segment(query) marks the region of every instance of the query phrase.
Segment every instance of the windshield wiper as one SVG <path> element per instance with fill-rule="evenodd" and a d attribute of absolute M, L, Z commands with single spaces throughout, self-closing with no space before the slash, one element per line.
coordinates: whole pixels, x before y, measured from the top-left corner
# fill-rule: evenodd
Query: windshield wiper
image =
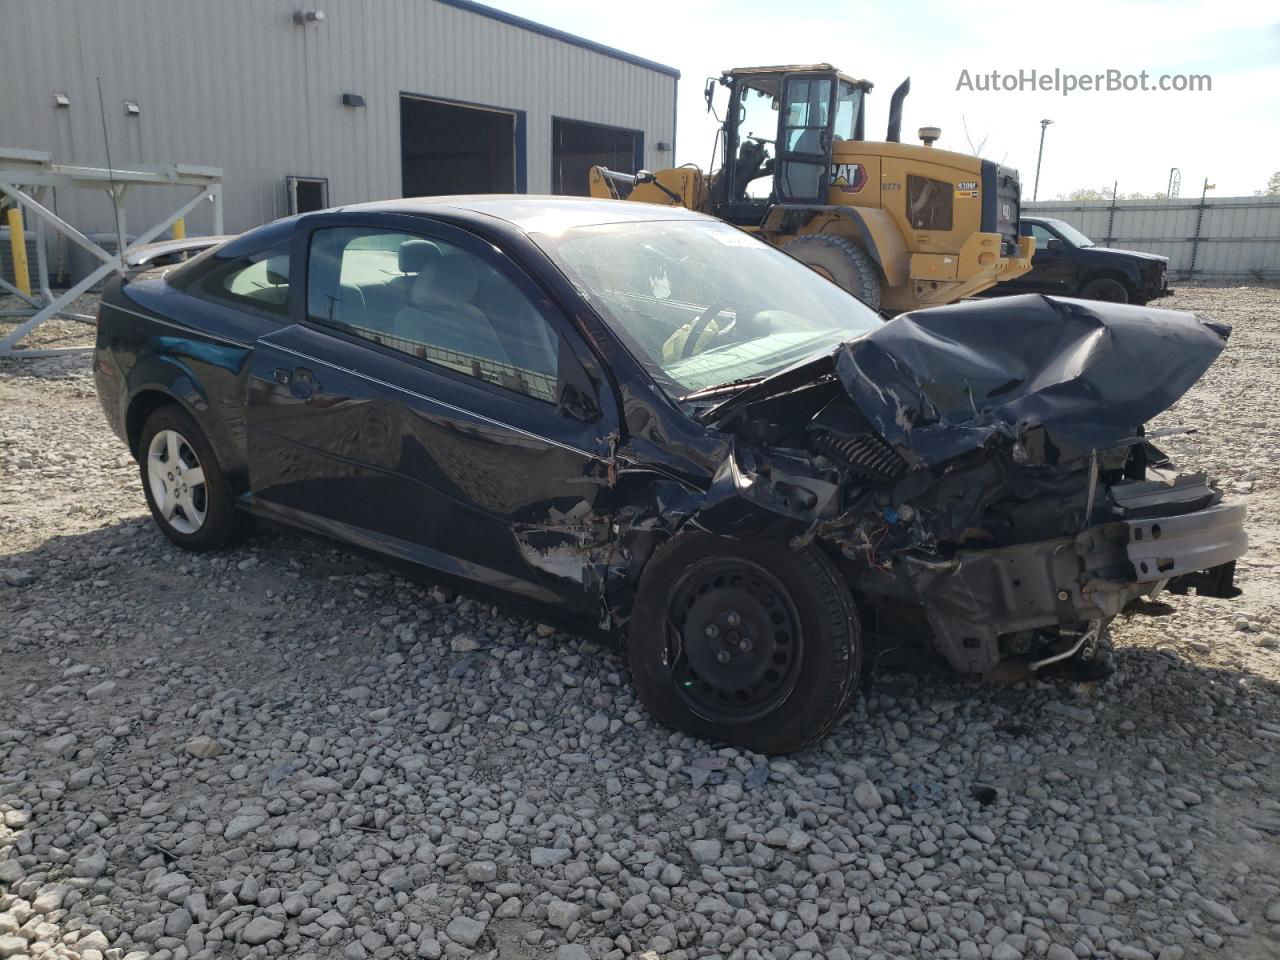
<path fill-rule="evenodd" d="M 737 391 L 756 384 L 764 380 L 765 376 L 752 376 L 698 389 L 679 397 L 679 402 L 685 402 Z"/>

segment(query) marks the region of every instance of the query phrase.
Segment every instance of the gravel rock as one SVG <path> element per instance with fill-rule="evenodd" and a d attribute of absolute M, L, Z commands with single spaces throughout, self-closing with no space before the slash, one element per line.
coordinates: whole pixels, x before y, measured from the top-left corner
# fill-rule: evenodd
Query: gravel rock
<path fill-rule="evenodd" d="M 572 851 L 565 848 L 556 848 L 536 847 L 531 851 L 530 858 L 531 864 L 538 868 L 548 868 L 566 862 L 572 855 Z"/>
<path fill-rule="evenodd" d="M 484 934 L 486 927 L 486 922 L 477 919 L 462 917 L 457 917 L 450 921 L 445 930 L 450 939 L 467 947 L 474 947 Z"/>
<path fill-rule="evenodd" d="M 547 920 L 552 926 L 562 929 L 568 929 L 579 917 L 581 910 L 577 904 L 571 904 L 559 899 L 553 899 L 547 908 Z"/>
<path fill-rule="evenodd" d="M 241 940 L 245 943 L 251 945 L 260 945 L 279 938 L 283 934 L 285 927 L 284 922 L 263 916 L 259 916 L 252 919 L 241 931 Z"/>
<path fill-rule="evenodd" d="M 870 782 L 865 780 L 858 783 L 853 789 L 853 797 L 860 809 L 869 812 L 873 812 L 883 807 L 883 800 L 877 787 Z"/>
<path fill-rule="evenodd" d="M 315 776 L 303 780 L 296 785 L 297 792 L 313 792 L 322 796 L 326 796 L 339 793 L 342 789 L 341 784 L 333 778 L 325 776 Z"/>
<path fill-rule="evenodd" d="M 224 752 L 221 744 L 214 738 L 202 735 L 193 738 L 184 745 L 185 752 L 194 758 L 206 759 L 218 756 Z"/>
<path fill-rule="evenodd" d="M 722 849 L 720 841 L 712 839 L 695 840 L 689 847 L 691 856 L 696 863 L 704 865 L 716 863 L 721 858 Z"/>
<path fill-rule="evenodd" d="M 21 587 L 26 586 L 32 583 L 36 580 L 35 574 L 31 571 L 11 568 L 6 568 L 0 571 L 0 576 L 6 584 L 12 587 Z"/>

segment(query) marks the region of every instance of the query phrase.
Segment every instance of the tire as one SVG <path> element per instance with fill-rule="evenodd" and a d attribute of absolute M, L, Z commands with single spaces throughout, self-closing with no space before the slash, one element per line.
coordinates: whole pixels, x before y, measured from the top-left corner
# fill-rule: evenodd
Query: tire
<path fill-rule="evenodd" d="M 196 552 L 215 551 L 243 535 L 249 527 L 248 517 L 236 507 L 230 485 L 204 432 L 187 412 L 175 404 L 168 404 L 155 410 L 146 421 L 140 434 L 138 459 L 142 484 L 153 519 L 167 538 L 184 549 Z"/>
<path fill-rule="evenodd" d="M 1083 288 L 1080 294 L 1081 298 L 1116 303 L 1128 303 L 1130 299 L 1128 290 L 1124 284 L 1117 280 L 1107 277 L 1092 279 Z"/>
<path fill-rule="evenodd" d="M 809 235 L 792 238 L 783 246 L 786 252 L 829 279 L 859 299 L 872 309 L 877 311 L 881 308 L 882 286 L 878 269 L 866 251 L 846 237 L 827 235 Z"/>
<path fill-rule="evenodd" d="M 852 595 L 830 559 L 813 547 L 795 553 L 772 545 L 731 540 L 698 532 L 677 537 L 657 552 L 643 574 L 635 602 L 627 648 L 632 677 L 639 698 L 660 723 L 704 739 L 722 741 L 765 754 L 785 754 L 812 745 L 827 735 L 843 714 L 860 682 L 863 643 Z"/>

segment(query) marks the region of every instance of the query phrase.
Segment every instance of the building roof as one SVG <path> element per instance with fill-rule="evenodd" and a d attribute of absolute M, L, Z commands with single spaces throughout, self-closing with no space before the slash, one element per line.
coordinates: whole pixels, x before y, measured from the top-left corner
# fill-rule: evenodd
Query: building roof
<path fill-rule="evenodd" d="M 680 71 L 675 68 L 566 32 L 544 25 L 532 20 L 470 0 L 437 0 L 442 4 L 502 22 L 612 58 L 661 73 L 679 79 Z"/>

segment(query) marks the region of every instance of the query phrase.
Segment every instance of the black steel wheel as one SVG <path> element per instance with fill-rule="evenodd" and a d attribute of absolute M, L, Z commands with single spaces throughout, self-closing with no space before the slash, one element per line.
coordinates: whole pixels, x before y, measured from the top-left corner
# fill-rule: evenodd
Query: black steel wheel
<path fill-rule="evenodd" d="M 1123 303 L 1129 302 L 1129 293 L 1124 284 L 1113 278 L 1104 277 L 1094 279 L 1086 284 L 1082 290 L 1080 296 L 1085 299 L 1090 299 L 1104 302 Z"/>
<path fill-rule="evenodd" d="M 861 636 L 851 593 L 830 559 L 814 547 L 793 551 L 782 545 L 733 540 L 698 532 L 683 534 L 661 548 L 646 567 L 639 585 L 627 641 L 628 657 L 637 694 L 653 715 L 666 725 L 703 738 L 736 744 L 762 753 L 781 754 L 804 748 L 825 736 L 841 717 L 857 688 L 861 665 Z"/>
<path fill-rule="evenodd" d="M 803 626 L 789 594 L 776 577 L 757 563 L 738 557 L 711 557 L 689 567 L 674 585 L 668 609 L 669 649 L 676 652 L 670 669 L 679 695 L 693 712 L 714 723 L 740 723 L 760 718 L 783 703 L 795 687 L 804 650 Z"/>

